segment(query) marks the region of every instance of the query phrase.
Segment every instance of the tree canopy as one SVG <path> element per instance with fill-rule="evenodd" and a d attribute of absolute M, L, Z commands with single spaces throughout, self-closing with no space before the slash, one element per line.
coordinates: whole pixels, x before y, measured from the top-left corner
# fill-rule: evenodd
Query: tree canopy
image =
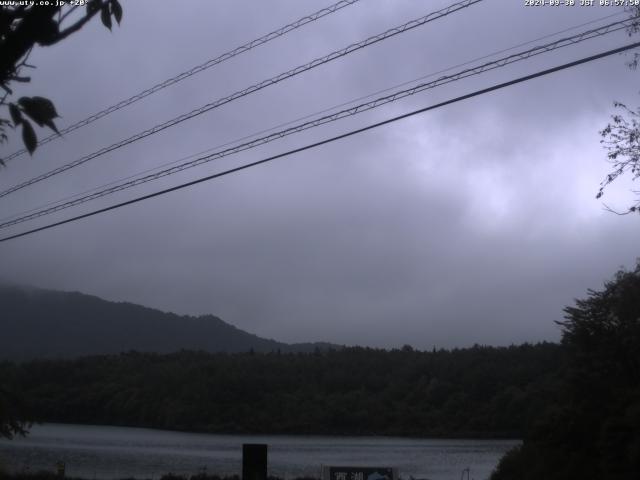
<path fill-rule="evenodd" d="M 574 306 L 565 308 L 565 321 L 559 322 L 562 329 L 562 344 L 569 359 L 563 375 L 563 388 L 558 391 L 556 401 L 541 413 L 539 420 L 529 432 L 522 446 L 508 454 L 501 462 L 492 480 L 519 478 L 523 480 L 544 478 L 549 480 L 571 478 L 606 480 L 640 478 L 640 260 L 633 271 L 618 271 L 612 281 L 606 283 L 602 291 L 589 290 L 587 298 L 576 301 Z"/>
<path fill-rule="evenodd" d="M 10 439 L 17 435 L 25 435 L 30 425 L 24 410 L 24 400 L 17 395 L 1 385 L 0 386 L 0 438 L 6 438 Z"/>
<path fill-rule="evenodd" d="M 86 357 L 70 360 L 41 360 L 22 363 L 0 363 L 0 377 L 13 378 L 15 388 L 25 393 L 35 420 L 53 422 L 122 425 L 220 433 L 360 434 L 465 437 L 520 437 L 541 408 L 553 400 L 556 373 L 564 355 L 557 343 L 506 347 L 488 347 L 420 352 L 409 347 L 390 351 L 356 347 L 311 353 L 249 352 L 232 354 L 183 351 L 164 355 L 132 352 L 115 355 Z"/>
<path fill-rule="evenodd" d="M 23 74 L 25 70 L 35 68 L 28 63 L 29 54 L 35 46 L 50 46 L 56 44 L 79 30 L 94 17 L 99 15 L 103 24 L 111 30 L 113 18 L 119 24 L 122 17 L 122 8 L 118 0 L 88 0 L 82 14 L 79 5 L 72 6 L 68 1 L 65 5 L 55 5 L 56 2 L 46 2 L 50 5 L 31 4 L 27 2 L 15 2 L 16 5 L 0 5 L 0 89 L 5 92 L 0 99 L 0 107 L 4 110 L 0 114 L 0 144 L 8 141 L 8 127 L 14 129 L 21 126 L 22 140 L 29 153 L 33 153 L 37 146 L 38 140 L 32 122 L 41 127 L 47 127 L 57 133 L 57 129 L 53 119 L 59 117 L 53 102 L 43 96 L 21 97 L 14 102 L 8 100 L 13 94 L 13 84 L 31 81 L 30 77 Z M 0 155 L 0 163 L 4 163 Z"/>
<path fill-rule="evenodd" d="M 618 113 L 612 115 L 610 123 L 600 132 L 602 144 L 607 151 L 607 157 L 612 166 L 612 170 L 601 183 L 596 198 L 601 198 L 604 194 L 604 189 L 621 176 L 629 174 L 634 181 L 640 177 L 640 108 L 633 110 L 622 103 L 616 101 L 613 106 L 618 109 Z M 631 36 L 640 33 L 640 5 L 627 8 L 632 21 L 626 32 Z M 626 214 L 635 212 L 640 213 L 640 191 L 634 191 L 637 197 L 625 212 L 618 212 L 608 207 L 609 210 L 619 214 Z M 635 52 L 632 60 L 626 64 L 633 70 L 637 69 L 640 59 L 640 54 Z"/>

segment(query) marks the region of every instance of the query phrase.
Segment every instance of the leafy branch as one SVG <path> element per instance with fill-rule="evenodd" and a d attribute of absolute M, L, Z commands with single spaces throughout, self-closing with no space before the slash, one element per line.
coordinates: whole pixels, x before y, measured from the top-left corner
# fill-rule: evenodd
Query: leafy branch
<path fill-rule="evenodd" d="M 602 138 L 601 143 L 608 152 L 607 157 L 609 162 L 613 165 L 613 169 L 601 183 L 596 198 L 601 198 L 604 193 L 604 189 L 622 175 L 626 173 L 630 173 L 633 181 L 640 177 L 640 109 L 634 110 L 619 102 L 615 102 L 614 106 L 623 112 L 612 116 L 612 120 L 600 133 Z M 609 211 L 619 214 L 626 214 L 640 211 L 640 197 L 629 208 L 627 212 L 618 212 L 608 207 Z"/>
<path fill-rule="evenodd" d="M 46 127 L 59 133 L 53 120 L 59 116 L 53 103 L 49 99 L 39 96 L 18 98 L 17 102 L 9 102 L 7 98 L 13 95 L 12 82 L 23 83 L 29 82 L 32 78 L 20 74 L 21 68 L 35 68 L 26 63 L 30 52 L 36 46 L 52 46 L 78 31 L 98 14 L 104 26 L 111 30 L 113 18 L 120 25 L 123 13 L 119 0 L 89 0 L 83 14 L 77 19 L 78 6 L 47 6 L 25 5 L 0 7 L 0 89 L 4 90 L 4 94 L 0 100 L 0 107 L 6 108 L 8 115 L 0 117 L 0 144 L 8 141 L 7 128 L 15 129 L 21 127 L 22 140 L 29 153 L 33 154 L 39 143 L 33 123 L 42 128 Z M 0 166 L 5 164 L 0 157 Z M 73 16 L 74 21 L 69 23 Z"/>

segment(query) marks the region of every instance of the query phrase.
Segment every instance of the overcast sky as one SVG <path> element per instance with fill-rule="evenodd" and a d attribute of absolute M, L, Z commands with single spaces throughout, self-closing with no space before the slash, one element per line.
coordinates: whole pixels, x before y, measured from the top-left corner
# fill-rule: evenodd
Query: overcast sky
<path fill-rule="evenodd" d="M 624 66 L 630 55 L 615 56 L 449 106 L 185 190 L 26 237 L 0 244 L 0 276 L 9 282 L 90 293 L 111 300 L 132 302 L 182 314 L 214 314 L 246 331 L 287 342 L 320 341 L 387 347 L 409 344 L 421 348 L 558 340 L 562 309 L 611 277 L 620 266 L 632 267 L 639 254 L 640 217 L 608 214 L 594 195 L 609 168 L 598 132 L 608 123 L 614 99 L 640 105 L 638 75 Z M 488 0 L 292 78 L 99 158 L 66 173 L 0 199 L 0 214 L 3 218 L 444 69 L 617 12 L 621 15 L 553 38 L 624 18 L 616 7 L 524 7 L 524 0 Z M 42 95 L 53 99 L 61 115 L 61 128 L 205 61 L 330 4 L 331 0 L 282 0 L 158 2 L 125 0 L 123 24 L 109 32 L 96 20 L 55 47 L 35 49 L 29 61 L 39 67 L 17 95 Z M 454 2 L 447 0 L 363 0 L 189 79 L 38 149 L 33 158 L 19 157 L 0 172 L 2 190 L 238 90 Z M 631 42 L 623 31 L 413 96 L 407 99 L 29 223 L 1 231 L 15 233 L 268 156 L 522 75 Z M 623 180 L 608 189 L 603 200 L 622 211 L 631 204 L 633 183 Z M 7 155 L 22 145 L 16 135 L 1 150 Z"/>

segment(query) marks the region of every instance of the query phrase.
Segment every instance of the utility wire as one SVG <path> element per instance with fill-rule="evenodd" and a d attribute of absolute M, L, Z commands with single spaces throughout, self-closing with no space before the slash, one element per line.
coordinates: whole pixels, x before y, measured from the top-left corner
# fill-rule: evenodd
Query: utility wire
<path fill-rule="evenodd" d="M 472 64 L 518 48 L 568 32 L 589 25 L 617 16 L 626 15 L 624 11 L 619 12 L 608 15 L 549 34 L 503 49 L 446 68 L 408 81 L 397 84 L 333 106 L 256 132 L 244 136 L 187 156 L 135 173 L 72 195 L 61 198 L 36 207 L 0 218 L 0 223 L 55 205 L 83 196 L 87 194 L 146 174 L 205 154 L 213 151 L 278 129 L 346 106 L 407 85 L 450 71 L 454 69 Z"/>
<path fill-rule="evenodd" d="M 374 44 L 446 16 L 480 2 L 484 0 L 463 0 L 444 8 L 390 29 L 380 34 L 372 36 L 362 41 L 358 42 L 285 72 L 224 97 L 144 131 L 57 168 L 0 192 L 0 198 L 31 185 L 78 166 L 105 154 L 185 121 L 240 98 L 258 91 L 309 70 L 347 55 L 353 52 Z"/>
<path fill-rule="evenodd" d="M 629 50 L 640 46 L 640 42 L 630 44 L 610 50 L 521 77 L 445 101 L 407 113 L 332 137 L 247 164 L 204 177 L 169 188 L 77 216 L 20 233 L 0 238 L 0 243 L 49 229 L 130 205 L 221 177 L 297 153 L 301 152 L 364 132 L 422 113 L 439 108 L 530 80 Z"/>
<path fill-rule="evenodd" d="M 60 135 L 52 134 L 39 141 L 37 145 L 40 146 L 56 139 L 63 135 L 83 127 L 99 119 L 134 103 L 146 97 L 210 68 L 233 58 L 254 48 L 267 43 L 307 24 L 331 14 L 361 0 L 341 0 L 336 3 L 299 19 L 259 38 L 255 39 L 192 68 L 119 102 L 60 130 Z M 27 149 L 20 149 L 3 159 L 5 163 L 27 152 Z"/>
<path fill-rule="evenodd" d="M 191 168 L 271 142 L 289 135 L 313 128 L 370 110 L 429 89 L 470 77 L 561 48 L 618 31 L 627 28 L 627 24 L 635 20 L 632 18 L 586 31 L 514 54 L 428 82 L 364 103 L 309 121 L 294 126 L 247 142 L 242 144 L 209 154 L 167 169 L 106 188 L 57 205 L 46 208 L 0 223 L 0 229 L 5 228 L 69 208 L 130 188 Z"/>

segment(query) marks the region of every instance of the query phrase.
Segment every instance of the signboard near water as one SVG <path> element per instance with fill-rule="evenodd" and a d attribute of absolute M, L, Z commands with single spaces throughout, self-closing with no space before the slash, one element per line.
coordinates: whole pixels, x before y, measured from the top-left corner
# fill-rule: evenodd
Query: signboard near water
<path fill-rule="evenodd" d="M 322 470 L 322 480 L 397 480 L 397 474 L 396 469 L 389 467 L 368 467 L 340 466 L 325 466 Z"/>

